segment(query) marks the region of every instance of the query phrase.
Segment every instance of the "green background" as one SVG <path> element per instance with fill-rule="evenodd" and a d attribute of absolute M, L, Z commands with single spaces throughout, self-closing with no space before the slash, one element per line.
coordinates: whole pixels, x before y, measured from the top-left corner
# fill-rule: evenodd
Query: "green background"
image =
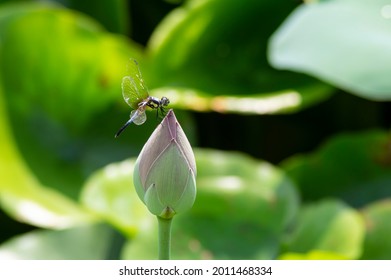
<path fill-rule="evenodd" d="M 158 123 L 153 112 L 148 112 L 148 121 L 142 126 L 131 126 L 116 140 L 114 134 L 128 118 L 130 110 L 121 95 L 121 81 L 129 58 L 137 59 L 151 95 L 170 97 L 170 105 L 194 149 L 197 167 L 197 198 L 192 210 L 174 217 L 172 259 L 391 259 L 391 136 L 389 130 L 391 115 L 391 54 L 391 6 L 386 0 L 326 0 L 310 1 L 254 0 L 166 0 L 131 1 L 119 0 L 76 1 L 2 1 L 0 6 L 0 259 L 157 259 L 157 222 L 138 198 L 132 183 L 133 169 L 136 157 Z"/>

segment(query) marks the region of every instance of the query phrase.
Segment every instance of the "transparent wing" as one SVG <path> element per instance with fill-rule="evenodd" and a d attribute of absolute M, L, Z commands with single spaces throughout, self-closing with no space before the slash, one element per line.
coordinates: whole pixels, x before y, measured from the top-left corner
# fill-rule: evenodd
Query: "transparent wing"
<path fill-rule="evenodd" d="M 130 115 L 130 121 L 137 125 L 142 125 L 146 120 L 147 119 L 145 111 L 137 110 L 133 110 Z"/>
<path fill-rule="evenodd" d="M 138 64 L 136 60 L 130 59 L 127 65 L 127 76 L 123 77 L 122 82 L 122 91 L 123 97 L 126 103 L 133 108 L 137 108 L 139 103 L 144 100 L 149 96 L 147 87 L 145 86 Z"/>
<path fill-rule="evenodd" d="M 133 123 L 137 125 L 141 125 L 145 122 L 147 117 L 146 116 L 145 111 L 143 111 L 138 109 L 131 111 L 131 112 L 129 120 L 121 127 L 115 135 L 116 139 L 131 123 Z"/>

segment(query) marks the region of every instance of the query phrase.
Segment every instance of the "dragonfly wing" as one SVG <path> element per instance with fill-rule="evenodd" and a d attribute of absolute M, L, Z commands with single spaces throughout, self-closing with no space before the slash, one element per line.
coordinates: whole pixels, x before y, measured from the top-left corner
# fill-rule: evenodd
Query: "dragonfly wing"
<path fill-rule="evenodd" d="M 134 124 L 138 125 L 142 125 L 146 120 L 147 119 L 145 111 L 137 110 L 133 110 L 130 115 L 130 119 Z"/>
<path fill-rule="evenodd" d="M 135 82 L 133 78 L 129 76 L 125 76 L 122 80 L 122 91 L 123 97 L 126 103 L 131 107 L 136 109 L 138 106 L 138 102 L 139 104 L 142 100 L 142 99 L 135 84 Z"/>
<path fill-rule="evenodd" d="M 115 135 L 116 139 L 131 123 L 133 123 L 137 125 L 142 125 L 146 120 L 146 116 L 145 111 L 137 110 L 136 110 L 131 111 L 131 112 L 129 120 L 123 125 Z"/>
<path fill-rule="evenodd" d="M 123 97 L 126 103 L 133 108 L 137 108 L 139 103 L 144 100 L 149 96 L 147 87 L 145 85 L 137 61 L 131 58 L 127 65 L 127 76 L 123 77 L 122 82 L 122 91 Z"/>

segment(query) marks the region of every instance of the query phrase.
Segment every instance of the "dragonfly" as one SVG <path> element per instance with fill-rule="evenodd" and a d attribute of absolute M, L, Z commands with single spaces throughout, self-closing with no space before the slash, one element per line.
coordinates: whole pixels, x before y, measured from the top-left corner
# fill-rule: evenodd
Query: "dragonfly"
<path fill-rule="evenodd" d="M 160 99 L 149 95 L 148 89 L 145 85 L 138 63 L 135 59 L 130 59 L 127 65 L 127 75 L 123 77 L 121 86 L 122 88 L 122 94 L 125 101 L 130 107 L 135 109 L 131 111 L 129 120 L 123 125 L 115 135 L 116 139 L 131 123 L 138 125 L 142 125 L 146 121 L 147 117 L 145 112 L 147 108 L 156 109 L 158 115 L 159 111 L 164 115 L 164 109 L 170 102 L 167 97 L 163 97 Z"/>

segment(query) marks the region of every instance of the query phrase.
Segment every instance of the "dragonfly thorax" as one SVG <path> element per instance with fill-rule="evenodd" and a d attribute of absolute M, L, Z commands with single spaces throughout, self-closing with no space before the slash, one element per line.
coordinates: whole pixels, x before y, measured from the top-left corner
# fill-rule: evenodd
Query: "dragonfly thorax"
<path fill-rule="evenodd" d="M 147 100 L 140 103 L 139 106 L 139 107 L 146 106 L 151 107 L 149 108 L 156 109 L 161 108 L 167 106 L 170 102 L 168 98 L 167 97 L 163 97 L 159 100 L 158 98 L 149 96 Z"/>

